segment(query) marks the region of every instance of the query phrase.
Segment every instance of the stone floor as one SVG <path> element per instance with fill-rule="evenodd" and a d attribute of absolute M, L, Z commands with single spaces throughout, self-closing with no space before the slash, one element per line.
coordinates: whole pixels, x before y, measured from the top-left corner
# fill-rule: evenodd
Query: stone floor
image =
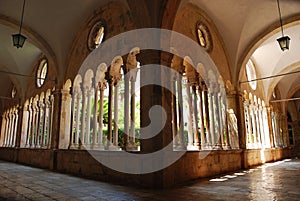
<path fill-rule="evenodd" d="M 171 189 L 159 190 L 154 190 L 140 189 L 109 184 L 80 178 L 16 164 L 0 161 L 0 200 L 35 200 L 39 201 L 50 200 L 90 200 L 128 201 L 137 200 L 148 201 L 176 200 L 185 201 L 190 200 L 194 201 L 203 200 L 260 200 L 264 201 L 273 200 L 300 200 L 300 159 L 288 159 L 281 161 L 267 164 L 251 169 L 229 174 L 216 178 L 203 180 Z"/>

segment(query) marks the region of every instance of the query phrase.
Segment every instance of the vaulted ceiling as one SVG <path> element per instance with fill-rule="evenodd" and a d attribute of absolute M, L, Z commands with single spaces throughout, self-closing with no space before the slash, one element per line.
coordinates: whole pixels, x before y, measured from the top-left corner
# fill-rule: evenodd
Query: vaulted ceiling
<path fill-rule="evenodd" d="M 222 38 L 229 62 L 233 79 L 232 82 L 238 85 L 240 69 L 244 66 L 249 58 L 253 58 L 262 77 L 299 70 L 300 53 L 300 0 L 280 0 L 283 21 L 285 25 L 283 32 L 291 37 L 291 47 L 289 51 L 283 52 L 279 49 L 276 38 L 280 37 L 279 18 L 276 0 L 184 0 L 180 1 L 168 0 L 157 1 L 163 6 L 167 3 L 178 3 L 178 11 L 188 3 L 192 3 L 205 12 L 215 25 Z M 76 35 L 87 18 L 98 8 L 110 2 L 110 0 L 27 0 L 25 9 L 23 34 L 28 38 L 23 48 L 18 49 L 12 46 L 12 40 L 11 35 L 18 32 L 18 24 L 21 18 L 22 0 L 0 0 L 0 70 L 14 72 L 28 75 L 32 73 L 33 64 L 41 53 L 52 58 L 57 67 L 56 72 L 62 80 L 66 70 L 67 58 Z M 300 74 L 294 74 L 293 76 L 276 79 L 270 79 L 263 82 L 267 101 L 273 89 L 277 85 L 281 92 L 282 98 L 293 96 L 292 92 L 300 85 Z M 0 85 L 4 87 L 0 92 L 0 97 L 9 97 L 12 84 L 18 85 L 23 94 L 26 89 L 28 78 L 1 73 Z M 140 7 L 141 2 L 148 3 L 141 0 L 119 0 L 131 10 L 137 12 L 132 6 Z"/>

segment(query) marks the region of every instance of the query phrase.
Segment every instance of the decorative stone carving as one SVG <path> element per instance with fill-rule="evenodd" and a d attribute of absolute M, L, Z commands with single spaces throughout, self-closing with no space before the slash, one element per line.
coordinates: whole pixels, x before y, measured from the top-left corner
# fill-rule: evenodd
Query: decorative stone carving
<path fill-rule="evenodd" d="M 136 47 L 132 49 L 128 55 L 127 59 L 126 68 L 128 72 L 133 69 L 136 69 L 137 67 L 137 61 L 136 57 L 140 52 L 140 48 Z"/>
<path fill-rule="evenodd" d="M 226 80 L 225 84 L 226 88 L 224 89 L 226 89 L 226 93 L 229 94 L 234 94 L 235 93 L 235 89 L 230 80 Z"/>
<path fill-rule="evenodd" d="M 102 64 L 99 64 L 96 74 L 95 80 L 96 82 L 96 86 L 97 84 L 100 90 L 105 90 L 107 82 L 105 78 L 105 75 L 107 71 L 107 65 L 104 63 L 100 63 Z"/>
<path fill-rule="evenodd" d="M 126 66 L 127 73 L 130 73 L 130 80 L 134 82 L 136 81 L 136 79 L 138 68 L 137 69 L 138 63 L 136 57 L 140 52 L 140 50 L 137 46 L 136 48 L 133 48 L 128 55 L 127 59 Z"/>
<path fill-rule="evenodd" d="M 178 55 L 177 51 L 173 48 L 171 48 L 171 52 L 173 53 L 173 57 L 171 63 L 171 68 L 173 69 L 182 75 L 184 71 L 183 63 L 183 59 L 179 56 Z"/>
<path fill-rule="evenodd" d="M 121 56 L 118 56 L 114 58 L 111 64 L 110 70 L 109 73 L 111 79 L 111 83 L 114 85 L 117 85 L 122 78 L 122 74 L 120 72 L 121 67 L 123 64 L 123 60 Z"/>
<path fill-rule="evenodd" d="M 198 75 L 195 68 L 194 67 L 192 60 L 188 57 L 185 57 L 183 63 L 184 68 L 185 66 L 185 70 L 186 76 L 191 87 L 192 86 L 197 86 L 199 83 Z"/>

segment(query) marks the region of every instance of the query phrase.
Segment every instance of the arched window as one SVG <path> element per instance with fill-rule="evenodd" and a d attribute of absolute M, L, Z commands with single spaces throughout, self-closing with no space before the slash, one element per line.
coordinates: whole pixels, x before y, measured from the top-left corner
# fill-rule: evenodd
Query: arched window
<path fill-rule="evenodd" d="M 290 145 L 294 145 L 294 136 L 293 127 L 290 125 L 288 125 L 288 129 L 289 139 L 289 143 Z"/>
<path fill-rule="evenodd" d="M 250 80 L 249 84 L 251 88 L 251 89 L 256 90 L 257 84 L 257 83 L 258 82 L 254 81 L 251 80 L 255 80 L 257 78 L 256 73 L 255 67 L 253 61 L 250 59 L 249 59 L 246 65 L 246 75 L 249 82 Z"/>
<path fill-rule="evenodd" d="M 46 59 L 42 59 L 39 64 L 39 66 L 37 70 L 37 76 L 36 74 L 37 80 L 36 78 L 37 83 L 37 87 L 39 87 L 39 88 L 43 86 L 41 85 L 43 85 L 47 75 L 48 67 L 48 63 Z"/>

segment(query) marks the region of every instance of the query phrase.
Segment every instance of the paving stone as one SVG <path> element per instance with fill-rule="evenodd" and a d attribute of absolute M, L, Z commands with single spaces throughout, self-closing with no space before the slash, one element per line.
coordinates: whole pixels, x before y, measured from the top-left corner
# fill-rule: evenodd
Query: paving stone
<path fill-rule="evenodd" d="M 271 163 L 249 170 L 242 171 L 214 178 L 211 180 L 202 180 L 184 185 L 171 189 L 159 190 L 139 189 L 131 187 L 122 186 L 89 180 L 39 169 L 6 162 L 0 161 L 0 200 L 43 201 L 51 200 L 68 201 L 86 200 L 115 201 L 161 201 L 170 200 L 174 201 L 181 200 L 190 201 L 201 200 L 256 200 L 260 201 L 271 200 L 286 200 L 293 201 L 300 200 L 300 192 L 298 187 L 300 184 L 300 159 L 293 159 L 295 160 Z"/>

